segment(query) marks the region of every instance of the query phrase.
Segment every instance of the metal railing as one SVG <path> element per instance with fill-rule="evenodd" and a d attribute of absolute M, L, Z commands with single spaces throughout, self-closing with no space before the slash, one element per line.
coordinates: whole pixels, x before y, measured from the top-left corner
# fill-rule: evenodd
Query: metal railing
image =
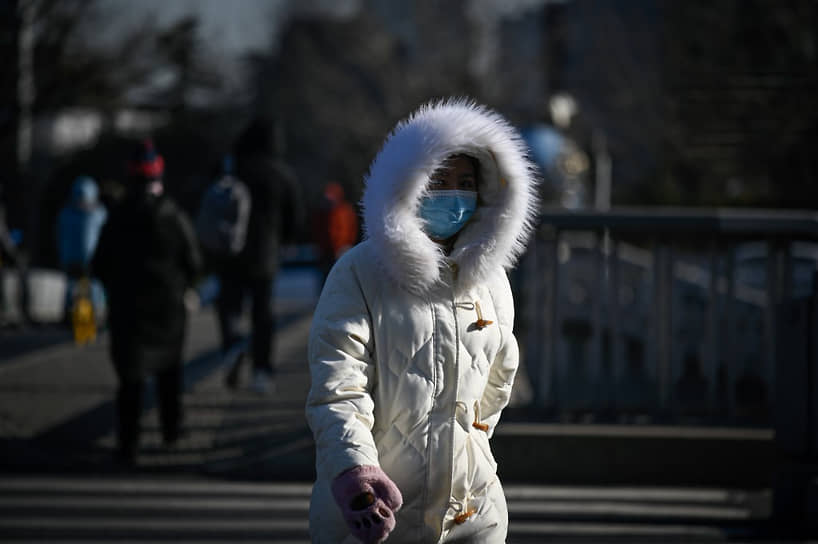
<path fill-rule="evenodd" d="M 533 405 L 543 413 L 558 418 L 623 421 L 770 424 L 775 400 L 778 308 L 783 301 L 812 294 L 816 289 L 814 273 L 818 267 L 818 214 L 804 211 L 737 209 L 621 208 L 605 212 L 545 209 L 534 239 L 513 278 L 518 313 L 517 324 L 526 369 L 533 389 Z"/>

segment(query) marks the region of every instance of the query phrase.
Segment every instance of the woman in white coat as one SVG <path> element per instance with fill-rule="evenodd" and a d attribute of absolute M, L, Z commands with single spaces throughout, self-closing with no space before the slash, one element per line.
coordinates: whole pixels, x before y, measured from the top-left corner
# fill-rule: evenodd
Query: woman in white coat
<path fill-rule="evenodd" d="M 513 333 L 513 301 L 506 273 L 523 250 L 536 212 L 535 176 L 519 134 L 499 115 L 470 101 L 454 100 L 426 104 L 395 127 L 371 166 L 363 199 L 366 240 L 345 254 L 330 272 L 314 315 L 308 351 L 312 383 L 306 406 L 307 419 L 315 437 L 317 480 L 314 485 L 310 511 L 312 542 L 324 543 L 389 541 L 405 543 L 468 542 L 503 543 L 507 532 L 507 508 L 488 441 L 510 396 L 518 361 L 518 349 Z"/>

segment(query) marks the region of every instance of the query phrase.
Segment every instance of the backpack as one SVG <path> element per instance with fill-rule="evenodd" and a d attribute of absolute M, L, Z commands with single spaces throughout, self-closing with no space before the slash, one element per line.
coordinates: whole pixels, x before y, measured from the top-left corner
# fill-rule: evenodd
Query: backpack
<path fill-rule="evenodd" d="M 216 256 L 233 256 L 239 253 L 244 247 L 246 239 L 251 203 L 250 193 L 247 185 L 237 178 L 230 175 L 225 175 L 205 191 L 195 224 L 196 232 L 202 246 Z"/>

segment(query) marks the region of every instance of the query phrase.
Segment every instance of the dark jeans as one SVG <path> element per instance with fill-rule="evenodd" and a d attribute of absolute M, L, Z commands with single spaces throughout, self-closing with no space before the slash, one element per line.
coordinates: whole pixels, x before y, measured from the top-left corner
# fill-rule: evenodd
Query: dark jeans
<path fill-rule="evenodd" d="M 251 346 L 254 369 L 272 373 L 274 369 L 272 358 L 274 346 L 274 329 L 275 325 L 274 304 L 274 294 L 275 278 L 244 278 L 236 275 L 227 274 L 220 276 L 220 290 L 216 305 L 217 306 L 222 342 L 222 348 L 225 353 L 242 339 L 239 326 L 246 296 L 250 295 L 252 306 L 252 325 Z"/>
<path fill-rule="evenodd" d="M 145 379 L 121 379 L 117 396 L 117 402 L 119 425 L 119 443 L 120 453 L 129 457 L 133 457 L 138 449 L 140 430 L 140 419 L 142 411 Z M 182 365 L 178 364 L 158 372 L 155 374 L 161 429 L 164 442 L 169 443 L 175 442 L 179 438 L 182 416 L 181 398 L 182 376 Z"/>

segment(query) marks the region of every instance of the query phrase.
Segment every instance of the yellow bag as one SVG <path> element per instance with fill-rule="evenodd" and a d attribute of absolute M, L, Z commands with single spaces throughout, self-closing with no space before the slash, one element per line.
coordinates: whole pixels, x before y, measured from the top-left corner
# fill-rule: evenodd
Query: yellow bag
<path fill-rule="evenodd" d="M 87 278 L 83 278 L 78 283 L 71 311 L 71 317 L 75 343 L 78 345 L 83 345 L 95 341 L 97 332 L 94 308 L 89 296 L 90 286 Z"/>

